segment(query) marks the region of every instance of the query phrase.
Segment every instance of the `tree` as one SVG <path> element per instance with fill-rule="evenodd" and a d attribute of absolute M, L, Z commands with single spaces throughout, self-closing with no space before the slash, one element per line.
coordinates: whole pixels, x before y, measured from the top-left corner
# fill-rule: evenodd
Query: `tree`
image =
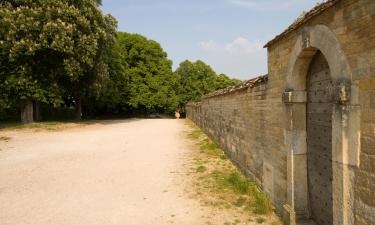
<path fill-rule="evenodd" d="M 23 123 L 33 122 L 33 101 L 39 101 L 56 105 L 61 103 L 64 95 L 68 94 L 77 96 L 76 101 L 80 102 L 82 93 L 93 87 L 95 83 L 101 77 L 107 76 L 107 66 L 105 62 L 106 52 L 114 37 L 116 25 L 115 19 L 110 16 L 104 16 L 99 8 L 100 1 L 94 0 L 3 0 L 0 4 L 0 31 L 1 67 L 6 67 L 0 75 L 4 77 L 3 85 L 7 87 L 8 95 L 21 102 L 21 119 Z"/>
<path fill-rule="evenodd" d="M 203 62 L 198 60 L 198 61 L 194 63 L 187 60 L 182 62 L 179 66 L 175 72 L 179 77 L 179 91 L 180 101 L 181 105 L 185 105 L 189 101 L 195 101 L 200 99 L 200 97 L 215 90 L 215 79 L 216 73 L 212 69 L 212 68 Z"/>
<path fill-rule="evenodd" d="M 242 82 L 241 80 L 229 78 L 227 75 L 223 74 L 219 74 L 216 79 L 216 83 L 215 88 L 216 90 L 223 89 L 230 86 L 234 86 L 240 84 Z"/>
<path fill-rule="evenodd" d="M 178 105 L 178 97 L 175 92 L 176 87 L 178 83 L 178 78 L 172 71 L 172 64 L 163 50 L 159 43 L 137 34 L 131 34 L 120 32 L 117 35 L 116 42 L 111 51 L 108 58 L 108 66 L 109 78 L 101 90 L 100 94 L 96 97 L 90 98 L 89 104 L 85 104 L 86 109 L 91 115 L 102 116 L 125 115 L 139 113 L 151 113 L 153 112 L 166 113 L 174 112 Z"/>
<path fill-rule="evenodd" d="M 167 57 L 167 53 L 164 52 L 160 44 L 154 41 L 137 34 L 119 33 L 118 36 L 120 47 L 124 57 L 124 63 L 126 63 L 126 68 L 125 72 L 129 78 L 128 89 L 128 105 L 139 112 L 146 112 L 146 113 L 154 111 L 161 112 L 173 112 L 178 105 L 178 97 L 175 92 L 175 87 L 177 86 L 178 78 L 172 71 L 172 63 Z"/>
<path fill-rule="evenodd" d="M 92 116 L 113 115 L 125 114 L 129 108 L 128 105 L 128 93 L 129 77 L 127 73 L 126 74 L 127 63 L 119 41 L 119 38 L 116 38 L 115 44 L 113 45 L 107 58 L 108 70 L 109 75 L 107 80 L 103 82 L 102 86 L 98 95 L 91 95 L 89 101 L 88 100 L 84 106 L 86 112 Z"/>
<path fill-rule="evenodd" d="M 184 107 L 188 101 L 197 101 L 204 95 L 214 91 L 220 89 L 233 85 L 240 83 L 241 81 L 229 78 L 225 75 L 220 73 L 219 77 L 215 72 L 210 66 L 199 60 L 195 62 L 191 62 L 187 60 L 181 63 L 175 72 L 179 79 L 179 83 L 178 94 L 180 98 L 180 106 Z"/>

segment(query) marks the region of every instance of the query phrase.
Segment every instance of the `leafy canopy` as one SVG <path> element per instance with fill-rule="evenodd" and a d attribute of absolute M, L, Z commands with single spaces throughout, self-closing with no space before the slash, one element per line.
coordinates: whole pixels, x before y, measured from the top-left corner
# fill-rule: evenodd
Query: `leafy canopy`
<path fill-rule="evenodd" d="M 99 8 L 99 1 L 93 0 L 3 0 L 0 4 L 0 60 L 1 66 L 0 76 L 4 79 L 3 83 L 9 94 L 21 100 L 29 98 L 48 103 L 60 104 L 67 85 L 61 85 L 62 83 L 77 82 L 84 80 L 90 80 L 88 77 L 107 72 L 107 66 L 104 62 L 103 54 L 106 43 L 110 43 L 115 34 L 116 20 L 110 16 L 104 16 Z"/>
<path fill-rule="evenodd" d="M 4 91 L 0 92 L 0 114 L 3 107 L 15 107 L 11 103 L 29 99 L 59 105 L 64 101 L 66 105 L 71 105 L 84 99 L 84 107 L 91 112 L 99 111 L 104 114 L 109 114 L 136 112 L 140 113 L 159 112 L 172 112 L 178 107 L 184 106 L 188 101 L 197 100 L 203 95 L 222 88 L 239 83 L 223 74 L 217 75 L 208 65 L 201 61 L 194 62 L 184 61 L 174 73 L 172 69 L 172 62 L 168 59 L 167 54 L 157 42 L 137 34 L 116 33 L 116 20 L 109 15 L 104 15 L 100 9 L 101 0 L 2 0 L 0 4 L 0 88 Z"/>
<path fill-rule="evenodd" d="M 180 105 L 185 106 L 187 102 L 191 101 L 195 101 L 199 100 L 202 96 L 211 92 L 230 86 L 238 84 L 241 82 L 240 80 L 232 79 L 223 74 L 217 75 L 213 69 L 202 61 L 199 60 L 195 62 L 193 62 L 186 60 L 180 64 L 175 72 L 179 78 L 179 85 L 178 92 L 180 99 Z"/>
<path fill-rule="evenodd" d="M 175 88 L 178 82 L 178 78 L 172 71 L 172 62 L 167 58 L 167 54 L 158 43 L 154 41 L 137 34 L 119 33 L 118 38 L 124 58 L 124 64 L 126 64 L 126 68 L 125 72 L 129 78 L 128 91 L 128 102 L 130 106 L 136 109 L 148 111 L 166 111 L 170 112 L 176 109 L 178 105 L 178 97 L 175 92 Z"/>

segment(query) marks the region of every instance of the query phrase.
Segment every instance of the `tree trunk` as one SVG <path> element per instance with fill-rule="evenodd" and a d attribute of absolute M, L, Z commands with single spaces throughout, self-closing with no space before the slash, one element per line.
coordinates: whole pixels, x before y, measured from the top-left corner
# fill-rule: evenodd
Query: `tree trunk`
<path fill-rule="evenodd" d="M 24 124 L 32 123 L 34 122 L 33 117 L 33 102 L 31 98 L 28 99 L 22 102 L 21 107 L 21 122 Z"/>
<path fill-rule="evenodd" d="M 39 101 L 34 101 L 34 120 L 36 121 L 40 121 L 42 120 L 41 116 L 41 112 L 40 103 Z"/>
<path fill-rule="evenodd" d="M 75 105 L 76 111 L 76 118 L 77 120 L 81 120 L 82 116 L 82 102 L 81 97 L 77 97 L 76 100 L 76 107 Z"/>

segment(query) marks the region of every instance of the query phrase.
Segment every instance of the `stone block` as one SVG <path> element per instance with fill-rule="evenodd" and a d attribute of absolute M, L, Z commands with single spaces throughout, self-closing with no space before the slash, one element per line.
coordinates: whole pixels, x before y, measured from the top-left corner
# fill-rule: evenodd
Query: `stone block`
<path fill-rule="evenodd" d="M 356 195 L 358 195 L 359 199 L 365 204 L 371 207 L 375 207 L 375 194 L 373 190 L 371 190 L 363 188 L 356 188 Z"/>
<path fill-rule="evenodd" d="M 375 173 L 375 156 L 368 155 L 364 153 L 362 153 L 361 156 L 361 163 L 360 168 L 361 170 L 366 171 L 371 173 Z"/>
<path fill-rule="evenodd" d="M 284 209 L 283 218 L 284 225 L 297 225 L 296 220 L 296 215 L 294 211 L 293 207 L 292 207 L 288 205 L 284 205 L 283 208 Z"/>
<path fill-rule="evenodd" d="M 362 138 L 362 147 L 361 151 L 366 154 L 371 156 L 375 156 L 375 136 L 365 135 L 363 135 Z M 374 172 L 375 174 L 375 171 Z"/>
<path fill-rule="evenodd" d="M 307 95 L 306 91 L 285 91 L 282 96 L 282 100 L 285 104 L 302 103 L 306 103 L 307 99 Z"/>

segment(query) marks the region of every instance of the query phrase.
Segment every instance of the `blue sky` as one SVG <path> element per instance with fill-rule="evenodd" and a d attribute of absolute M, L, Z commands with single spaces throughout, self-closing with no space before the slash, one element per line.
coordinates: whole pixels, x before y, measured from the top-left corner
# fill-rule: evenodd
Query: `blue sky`
<path fill-rule="evenodd" d="M 194 60 L 200 59 L 209 64 L 217 73 L 224 73 L 231 77 L 242 79 L 247 79 L 267 73 L 267 52 L 263 45 L 285 29 L 304 11 L 308 10 L 322 0 L 103 0 L 102 10 L 115 16 L 119 23 L 118 30 L 133 33 L 137 33 L 159 42 L 173 62 L 174 69 L 185 59 Z"/>

